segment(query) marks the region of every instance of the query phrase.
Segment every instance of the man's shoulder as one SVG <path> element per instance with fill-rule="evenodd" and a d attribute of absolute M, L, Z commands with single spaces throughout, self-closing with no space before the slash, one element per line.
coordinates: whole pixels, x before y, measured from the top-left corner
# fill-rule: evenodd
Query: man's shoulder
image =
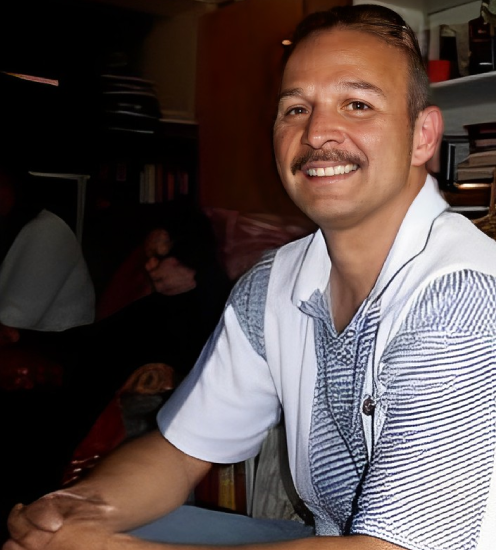
<path fill-rule="evenodd" d="M 434 265 L 451 264 L 470 269 L 496 274 L 496 241 L 481 231 L 474 223 L 464 216 L 447 211 L 437 218 L 433 226 L 432 235 L 426 250 L 435 258 Z"/>
<path fill-rule="evenodd" d="M 461 215 L 447 212 L 438 217 L 433 225 L 430 237 L 425 248 L 406 270 L 405 274 L 396 285 L 392 285 L 397 297 L 402 294 L 401 290 L 395 287 L 399 285 L 409 289 L 408 294 L 414 299 L 423 296 L 425 300 L 428 295 L 433 299 L 432 292 L 439 297 L 444 296 L 443 300 L 449 302 L 448 295 L 455 301 L 463 299 L 470 300 L 470 296 L 482 292 L 490 295 L 495 292 L 496 278 L 496 242 L 481 231 L 467 218 Z"/>
<path fill-rule="evenodd" d="M 382 295 L 383 325 L 393 324 L 392 335 L 408 315 L 415 324 L 433 316 L 439 319 L 442 317 L 451 318 L 450 311 L 456 309 L 462 302 L 468 304 L 476 295 L 489 297 L 494 293 L 496 278 L 496 242 L 483 233 L 467 218 L 459 214 L 445 212 L 436 218 L 431 228 L 429 236 L 422 250 L 398 270 L 385 288 Z M 439 306 L 444 311 L 440 316 Z"/>
<path fill-rule="evenodd" d="M 228 306 L 232 307 L 240 325 L 254 347 L 260 355 L 265 356 L 265 348 L 263 343 L 264 319 L 268 300 L 275 302 L 280 306 L 283 302 L 282 297 L 284 293 L 291 292 L 292 286 L 285 283 L 285 278 L 281 275 L 287 275 L 287 271 L 298 272 L 298 264 L 312 237 L 311 235 L 287 244 L 279 248 L 266 252 L 259 262 L 258 262 L 237 281 L 228 301 Z"/>
<path fill-rule="evenodd" d="M 278 248 L 267 250 L 256 264 L 244 274 L 239 279 L 234 287 L 233 296 L 258 294 L 262 291 L 266 292 L 271 276 L 277 276 L 280 272 L 296 274 L 299 265 L 315 233 L 306 236 L 290 242 Z"/>

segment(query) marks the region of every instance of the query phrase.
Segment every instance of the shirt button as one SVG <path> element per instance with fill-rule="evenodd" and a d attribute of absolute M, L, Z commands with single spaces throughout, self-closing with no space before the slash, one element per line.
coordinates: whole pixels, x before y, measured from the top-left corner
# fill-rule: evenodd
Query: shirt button
<path fill-rule="evenodd" d="M 368 396 L 363 402 L 362 407 L 362 411 L 365 415 L 370 416 L 374 413 L 375 408 L 376 404 L 373 398 L 374 397 Z"/>

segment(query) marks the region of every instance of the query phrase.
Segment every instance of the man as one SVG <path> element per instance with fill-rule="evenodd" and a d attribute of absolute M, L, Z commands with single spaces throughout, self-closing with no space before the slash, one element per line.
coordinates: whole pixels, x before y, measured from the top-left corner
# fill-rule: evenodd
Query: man
<path fill-rule="evenodd" d="M 277 424 L 283 409 L 291 470 L 298 492 L 315 516 L 316 537 L 284 542 L 284 548 L 454 550 L 492 548 L 496 533 L 495 448 L 496 443 L 495 350 L 496 245 L 462 217 L 449 212 L 425 166 L 436 150 L 442 133 L 441 112 L 427 101 L 428 85 L 415 37 L 400 17 L 384 7 L 362 6 L 335 9 L 310 17 L 299 26 L 284 72 L 273 137 L 280 178 L 294 202 L 321 227 L 317 233 L 269 255 L 244 277 L 232 294 L 222 320 L 193 372 L 157 417 L 166 441 L 156 434 L 123 448 L 68 494 L 54 494 L 29 507 L 13 510 L 10 522 L 13 541 L 4 550 L 40 548 L 171 548 L 118 534 L 167 513 L 181 504 L 212 462 L 239 461 L 256 454 L 269 427 Z"/>

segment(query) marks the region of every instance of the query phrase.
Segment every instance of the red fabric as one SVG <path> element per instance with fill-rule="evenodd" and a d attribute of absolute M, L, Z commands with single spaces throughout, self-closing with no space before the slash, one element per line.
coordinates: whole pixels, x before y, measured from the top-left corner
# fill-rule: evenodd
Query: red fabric
<path fill-rule="evenodd" d="M 150 294 L 152 290 L 144 267 L 146 258 L 143 245 L 139 245 L 118 268 L 104 291 L 98 301 L 96 315 L 96 319 L 100 320 L 118 311 L 127 305 L 138 299 Z"/>
<path fill-rule="evenodd" d="M 172 390 L 175 386 L 175 376 L 174 369 L 168 365 L 161 363 L 150 363 L 142 366 L 133 373 L 102 412 L 82 442 L 78 445 L 69 464 L 63 474 L 62 484 L 66 485 L 78 479 L 83 472 L 93 467 L 99 459 L 109 453 L 124 441 L 127 436 L 123 418 L 121 403 L 121 395 L 128 393 L 135 393 L 143 395 L 164 393 Z"/>
<path fill-rule="evenodd" d="M 98 418 L 88 434 L 77 447 L 69 464 L 63 474 L 62 484 L 66 485 L 78 479 L 83 471 L 87 470 L 93 467 L 99 459 L 107 454 L 123 442 L 126 436 L 126 432 L 122 417 L 122 413 L 120 405 L 119 395 L 116 395 L 107 406 Z"/>
<path fill-rule="evenodd" d="M 242 213 L 237 211 L 218 208 L 206 208 L 205 212 L 210 219 L 219 244 L 219 258 L 229 278 L 234 281 L 255 264 L 261 257 L 265 251 L 279 247 L 287 243 L 310 233 L 315 228 L 312 224 L 302 219 L 296 219 L 267 214 Z"/>
<path fill-rule="evenodd" d="M 19 344 L 14 344 L 0 347 L 0 389 L 9 391 L 20 390 L 46 389 L 59 388 L 62 384 L 63 370 L 61 365 L 50 360 L 33 350 L 25 349 Z"/>

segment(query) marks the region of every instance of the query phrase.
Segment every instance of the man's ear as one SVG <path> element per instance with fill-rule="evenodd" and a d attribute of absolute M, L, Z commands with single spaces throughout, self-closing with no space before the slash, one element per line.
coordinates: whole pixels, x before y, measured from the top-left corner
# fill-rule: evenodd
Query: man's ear
<path fill-rule="evenodd" d="M 430 106 L 423 110 L 418 116 L 415 124 L 411 162 L 413 166 L 420 166 L 424 165 L 435 155 L 444 132 L 444 124 L 441 112 L 439 108 L 435 106 Z"/>

